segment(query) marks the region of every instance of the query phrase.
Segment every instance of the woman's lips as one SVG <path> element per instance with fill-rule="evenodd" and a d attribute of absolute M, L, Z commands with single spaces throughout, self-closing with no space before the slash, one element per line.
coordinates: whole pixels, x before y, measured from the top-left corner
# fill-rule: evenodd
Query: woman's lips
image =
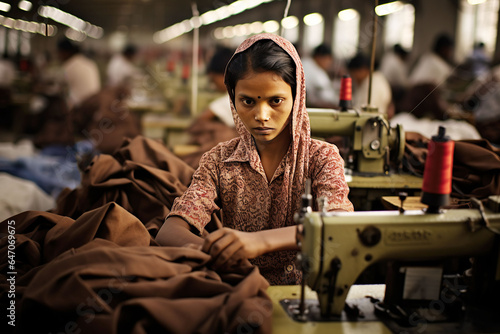
<path fill-rule="evenodd" d="M 262 127 L 258 127 L 254 128 L 254 131 L 259 134 L 269 134 L 273 129 L 274 128 Z"/>

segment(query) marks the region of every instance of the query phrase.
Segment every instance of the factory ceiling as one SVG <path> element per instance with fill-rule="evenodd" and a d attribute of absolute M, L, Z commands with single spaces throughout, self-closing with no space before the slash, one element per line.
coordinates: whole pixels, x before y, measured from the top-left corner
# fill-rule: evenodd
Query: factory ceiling
<path fill-rule="evenodd" d="M 39 6 L 51 6 L 67 12 L 104 29 L 106 34 L 117 30 L 137 30 L 143 32 L 154 32 L 193 16 L 193 4 L 195 4 L 200 14 L 234 2 L 236 0 L 195 0 L 191 1 L 175 0 L 49 0 L 31 1 L 33 7 L 28 11 L 19 10 L 17 0 L 10 1 L 0 0 L 11 4 L 11 10 L 6 13 L 0 12 L 0 14 L 16 19 L 22 19 L 28 21 L 47 22 L 51 24 L 56 23 L 39 16 L 38 11 Z"/>
<path fill-rule="evenodd" d="M 4 12 L 0 11 L 0 15 L 18 20 L 39 22 L 56 26 L 60 37 L 60 32 L 68 30 L 66 26 L 44 16 L 39 9 L 43 6 L 49 6 L 53 9 L 59 9 L 102 29 L 100 33 L 106 40 L 115 32 L 124 32 L 133 41 L 153 42 L 154 33 L 187 19 L 192 18 L 194 8 L 201 14 L 241 1 L 266 1 L 263 0 L 127 0 L 30 0 L 31 8 L 25 12 L 17 7 L 28 0 L 0 0 L 0 4 L 8 2 L 11 6 L 10 11 Z M 277 20 L 281 18 L 287 5 L 287 1 L 291 3 L 291 13 L 297 14 L 306 10 L 323 12 L 331 10 L 334 3 L 330 0 L 266 0 L 269 2 L 263 4 L 256 9 L 246 11 L 244 15 L 237 15 L 219 22 L 210 23 L 210 29 L 205 29 L 200 33 L 205 34 L 218 26 L 246 23 L 256 21 Z M 340 0 L 334 4 L 340 8 L 354 5 L 367 7 L 367 0 Z M 389 0 L 380 0 L 381 4 Z M 85 31 L 88 36 L 95 38 L 90 34 Z M 145 36 L 152 36 L 146 39 Z"/>

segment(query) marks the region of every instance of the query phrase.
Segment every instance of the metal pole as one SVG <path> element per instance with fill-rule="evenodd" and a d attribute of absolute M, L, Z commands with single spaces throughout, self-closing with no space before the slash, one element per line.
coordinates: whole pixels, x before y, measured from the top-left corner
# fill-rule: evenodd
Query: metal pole
<path fill-rule="evenodd" d="M 192 3 L 192 7 L 193 17 L 195 24 L 193 31 L 193 47 L 192 54 L 193 52 L 192 63 L 192 78 L 191 101 L 191 116 L 195 116 L 197 109 L 198 85 L 198 71 L 199 39 L 199 14 L 196 3 Z"/>
<path fill-rule="evenodd" d="M 378 5 L 378 0 L 375 0 L 375 5 L 373 11 L 373 18 L 372 39 L 371 57 L 370 66 L 369 82 L 368 95 L 368 106 L 371 106 L 371 99 L 372 81 L 372 77 L 374 70 L 375 59 L 376 47 L 376 39 L 377 31 L 378 17 L 374 10 Z"/>

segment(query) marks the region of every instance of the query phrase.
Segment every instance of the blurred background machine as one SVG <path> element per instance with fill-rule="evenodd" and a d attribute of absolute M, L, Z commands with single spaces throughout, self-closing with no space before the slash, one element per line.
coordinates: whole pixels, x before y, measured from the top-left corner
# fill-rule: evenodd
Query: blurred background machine
<path fill-rule="evenodd" d="M 356 210 L 372 210 L 381 208 L 380 199 L 384 196 L 394 196 L 403 191 L 411 195 L 419 195 L 422 185 L 422 178 L 420 177 L 401 172 L 398 167 L 402 162 L 405 150 L 405 132 L 401 125 L 391 126 L 385 114 L 381 113 L 375 108 L 365 108 L 361 110 L 349 109 L 344 111 L 331 109 L 308 108 L 311 127 L 311 136 L 327 140 L 333 136 L 341 138 L 339 147 L 345 162 L 346 179 L 350 188 L 350 198 Z"/>
<path fill-rule="evenodd" d="M 308 108 L 312 137 L 335 143 L 339 148 L 341 154 L 344 159 L 346 179 L 351 190 L 350 199 L 353 203 L 356 210 L 369 210 L 380 207 L 380 200 L 382 196 L 394 195 L 401 191 L 409 192 L 413 195 L 418 195 L 422 185 L 419 177 L 400 173 L 399 168 L 403 160 L 405 149 L 405 133 L 401 124 L 391 127 L 386 111 L 381 113 L 377 107 L 371 105 L 371 94 L 372 86 L 371 79 L 373 72 L 373 54 L 369 79 L 367 104 L 357 108 L 352 108 L 352 79 L 345 74 L 341 81 L 339 99 L 339 109 Z M 373 46 L 376 40 L 372 40 Z"/>
<path fill-rule="evenodd" d="M 367 108 L 360 111 L 352 109 L 344 111 L 332 109 L 312 109 L 308 110 L 311 126 L 311 135 L 315 137 L 326 138 L 333 136 L 342 136 L 346 138 L 345 157 L 346 168 L 352 170 L 353 174 L 374 176 L 390 174 L 390 161 L 399 162 L 403 159 L 405 143 L 405 135 L 401 125 L 391 128 L 389 122 L 384 114 L 378 112 L 377 108 Z"/>

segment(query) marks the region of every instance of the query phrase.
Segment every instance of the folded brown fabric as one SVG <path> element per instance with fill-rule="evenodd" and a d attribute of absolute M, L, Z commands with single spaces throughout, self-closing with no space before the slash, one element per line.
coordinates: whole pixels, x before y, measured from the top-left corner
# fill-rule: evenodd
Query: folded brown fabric
<path fill-rule="evenodd" d="M 451 198 L 456 200 L 459 206 L 467 206 L 467 200 L 473 197 L 482 200 L 486 199 L 488 196 L 500 194 L 500 149 L 491 145 L 488 140 L 483 139 L 479 140 L 465 140 L 455 141 L 455 145 L 453 159 L 452 184 L 452 189 Z M 404 160 L 403 162 L 407 170 L 417 175 L 423 176 L 427 152 L 427 146 L 429 139 L 414 133 L 409 133 L 406 143 Z"/>
<path fill-rule="evenodd" d="M 150 246 L 152 241 L 151 236 L 140 220 L 116 203 L 110 203 L 81 215 L 77 220 L 46 212 L 28 212 L 9 218 L 16 223 L 16 333 L 53 333 L 64 332 L 99 333 L 269 333 L 271 326 L 271 303 L 265 291 L 269 286 L 256 267 L 249 266 L 236 268 L 230 273 L 217 273 L 208 268 L 210 257 L 204 252 L 190 248 Z M 0 245 L 2 250 L 0 300 L 3 308 L 8 303 L 6 278 L 7 262 L 4 257 L 7 247 L 6 238 L 2 238 Z M 0 223 L 0 233 L 8 233 L 7 221 Z M 1 332 L 8 332 L 14 328 L 6 328 Z"/>
<path fill-rule="evenodd" d="M 466 198 L 475 197 L 479 199 L 487 198 L 488 196 L 500 194 L 500 149 L 492 146 L 488 140 L 467 140 L 457 141 L 455 144 L 453 168 L 453 196 L 461 198 Z"/>
<path fill-rule="evenodd" d="M 96 156 L 82 173 L 81 186 L 74 190 L 64 189 L 57 201 L 57 206 L 52 212 L 60 215 L 64 215 L 76 219 L 88 210 L 92 210 L 110 202 L 115 202 L 137 217 L 146 227 L 154 237 L 169 212 L 175 198 L 183 193 L 191 181 L 194 170 L 177 157 L 162 144 L 141 136 L 131 139 L 126 139 L 121 148 L 112 155 L 103 154 Z"/>

